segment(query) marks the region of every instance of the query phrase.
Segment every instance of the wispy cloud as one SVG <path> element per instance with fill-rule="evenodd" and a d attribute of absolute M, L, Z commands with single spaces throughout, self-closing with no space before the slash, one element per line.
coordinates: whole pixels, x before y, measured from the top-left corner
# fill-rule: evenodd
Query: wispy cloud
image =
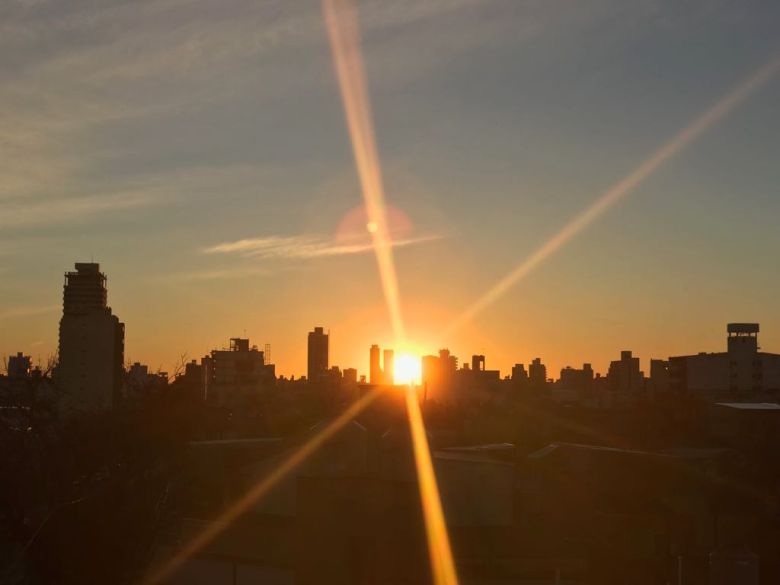
<path fill-rule="evenodd" d="M 165 278 L 166 280 L 173 281 L 205 281 L 228 280 L 246 278 L 256 276 L 267 276 L 273 273 L 266 268 L 249 266 L 227 269 L 209 270 L 176 273 Z"/>
<path fill-rule="evenodd" d="M 45 305 L 43 306 L 20 306 L 7 308 L 0 311 L 0 320 L 31 316 L 57 311 L 60 308 L 56 305 Z"/>
<path fill-rule="evenodd" d="M 4 212 L 0 217 L 0 229 L 6 229 L 55 224 L 80 219 L 90 218 L 97 214 L 119 211 L 151 204 L 154 199 L 145 193 L 122 193 L 110 195 L 77 197 L 52 200 L 29 201 L 27 199 L 3 202 Z"/>
<path fill-rule="evenodd" d="M 344 241 L 337 241 L 313 235 L 298 235 L 294 236 L 270 236 L 245 239 L 221 243 L 204 249 L 203 252 L 209 254 L 237 254 L 242 256 L 269 259 L 309 259 L 366 253 L 372 251 L 373 247 L 371 241 L 367 238 L 355 238 Z M 390 243 L 394 247 L 404 247 L 440 239 L 439 235 L 428 235 L 394 240 Z"/>

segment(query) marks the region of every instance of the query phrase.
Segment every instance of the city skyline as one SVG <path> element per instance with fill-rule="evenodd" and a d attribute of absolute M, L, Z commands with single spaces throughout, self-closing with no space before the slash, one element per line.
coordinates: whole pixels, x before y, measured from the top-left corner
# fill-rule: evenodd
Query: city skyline
<path fill-rule="evenodd" d="M 377 382 L 386 380 L 384 364 L 389 352 L 391 364 L 394 354 L 404 358 L 404 368 L 408 370 L 410 357 L 422 363 L 424 357 L 437 354 L 440 350 L 445 349 L 458 359 L 458 367 L 471 364 L 471 357 L 485 358 L 486 353 L 467 348 L 462 351 L 453 350 L 451 345 L 425 346 L 409 342 L 397 344 L 388 336 L 387 341 L 374 343 L 376 337 L 366 337 L 366 341 L 361 347 L 339 352 L 335 355 L 361 355 L 355 362 L 346 362 L 327 357 L 334 354 L 330 341 L 332 331 L 330 327 L 317 324 L 311 326 L 309 331 L 300 332 L 296 354 L 303 348 L 303 363 L 300 369 L 288 372 L 280 371 L 278 359 L 272 361 L 279 376 L 299 378 L 306 377 L 313 366 L 309 362 L 313 336 L 324 338 L 324 348 L 315 351 L 324 352 L 324 356 L 315 358 L 319 371 L 325 371 L 331 366 L 342 369 L 356 368 L 359 376 L 365 376 L 366 381 L 371 381 L 371 374 L 369 345 L 377 347 L 380 355 Z M 548 371 L 548 378 L 555 380 L 559 371 L 568 368 L 578 368 L 585 364 L 592 366 L 595 374 L 606 375 L 611 362 L 624 351 L 632 351 L 640 360 L 640 368 L 649 376 L 651 361 L 655 359 L 666 359 L 672 355 L 692 355 L 702 353 L 716 353 L 722 350 L 722 323 L 718 323 L 718 343 L 706 348 L 691 347 L 649 355 L 641 353 L 630 345 L 616 346 L 611 354 L 607 355 L 603 364 L 585 354 L 559 366 L 541 355 L 533 352 L 512 358 L 512 348 L 504 348 L 499 355 L 510 361 L 505 365 L 496 360 L 494 355 L 487 354 L 489 370 L 500 371 L 501 377 L 510 376 L 515 365 L 520 364 L 529 367 L 534 360 L 541 359 Z M 125 352 L 124 366 L 126 370 L 129 365 L 142 363 L 155 371 L 173 371 L 182 365 L 182 356 L 190 360 L 197 360 L 213 351 L 226 349 L 238 338 L 251 340 L 253 346 L 265 346 L 269 349 L 275 347 L 273 341 L 256 336 L 245 329 L 198 352 L 192 352 L 185 348 L 176 351 L 176 358 L 169 363 L 147 362 Z M 4 357 L 20 355 L 30 356 L 34 365 L 43 365 L 58 352 L 56 345 L 53 351 L 43 355 L 30 350 L 21 350 L 12 341 L 9 345 L 14 350 L 0 353 Z M 76 270 L 100 270 L 100 263 L 75 262 Z M 103 306 L 109 305 L 109 316 L 111 308 L 106 296 L 106 284 L 109 280 L 109 274 L 100 273 L 103 280 Z M 762 338 L 773 338 L 772 331 L 762 333 Z M 669 347 L 676 348 L 681 347 L 670 338 Z M 77 273 L 66 271 L 65 278 L 72 277 Z M 753 321 L 730 319 L 728 323 Z M 763 345 L 758 348 L 772 350 L 773 346 Z M 419 380 L 419 372 L 411 378 Z M 60 313 L 63 309 L 61 304 L 57 309 Z M 637 337 L 642 337 L 641 332 L 636 332 Z"/>
<path fill-rule="evenodd" d="M 408 339 L 426 354 L 447 346 L 456 355 L 486 354 L 491 366 L 508 373 L 513 363 L 541 356 L 553 372 L 587 358 L 601 372 L 621 349 L 631 349 L 643 359 L 718 348 L 722 322 L 761 322 L 767 347 L 780 347 L 780 313 L 773 292 L 780 284 L 772 253 L 780 244 L 772 219 L 777 216 L 778 76 L 770 77 L 568 245 L 460 330 L 444 336 L 449 326 L 493 285 L 685 127 L 778 56 L 773 27 L 779 9 L 770 2 L 748 7 L 692 2 L 667 19 L 666 11 L 602 1 L 588 8 L 466 1 L 399 4 L 360 3 L 365 59 Z M 66 14 L 54 4 L 2 7 L 11 34 L 3 36 L 6 90 L 0 97 L 14 138 L 5 144 L 0 247 L 0 354 L 26 353 L 44 358 L 56 349 L 59 275 L 75 260 L 99 260 L 112 278 L 112 304 L 129 325 L 126 350 L 130 359 L 168 368 L 184 350 L 196 357 L 240 334 L 273 346 L 280 374 L 302 374 L 307 360 L 300 336 L 316 323 L 332 330 L 331 361 L 367 370 L 366 345 L 394 346 L 394 334 L 375 266 L 320 9 L 298 5 L 263 7 L 238 2 L 235 11 L 214 16 L 203 3 L 158 2 L 134 13 L 119 4 L 99 9 L 76 3 Z M 49 51 L 35 50 L 42 26 L 53 24 Z M 143 28 L 144 39 L 109 32 Z M 186 22 L 171 35 L 169 22 Z M 191 127 L 205 130 L 192 141 Z"/>

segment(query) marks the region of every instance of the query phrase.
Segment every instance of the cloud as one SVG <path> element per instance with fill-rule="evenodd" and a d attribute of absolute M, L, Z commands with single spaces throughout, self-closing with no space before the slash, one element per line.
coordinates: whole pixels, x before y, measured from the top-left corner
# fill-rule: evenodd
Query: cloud
<path fill-rule="evenodd" d="M 152 204 L 153 200 L 148 194 L 131 192 L 109 195 L 76 197 L 51 200 L 41 200 L 29 201 L 25 199 L 18 201 L 3 201 L 4 212 L 0 217 L 0 229 L 9 229 L 54 224 L 89 218 L 97 214 L 109 213 Z"/>
<path fill-rule="evenodd" d="M 229 242 L 224 242 L 204 249 L 203 252 L 209 254 L 236 254 L 246 257 L 252 257 L 266 259 L 309 259 L 366 253 L 373 250 L 373 245 L 368 238 L 353 238 L 348 240 L 336 241 L 313 235 L 298 235 L 296 236 L 270 236 L 245 239 Z M 440 239 L 441 236 L 429 235 L 393 240 L 391 246 L 396 247 L 404 247 Z"/>
<path fill-rule="evenodd" d="M 265 268 L 249 266 L 247 267 L 239 267 L 230 269 L 197 271 L 173 274 L 165 280 L 176 281 L 201 281 L 224 280 L 245 278 L 255 276 L 267 276 L 273 273 Z"/>
<path fill-rule="evenodd" d="M 44 306 L 22 306 L 7 308 L 0 311 L 0 320 L 31 316 L 57 311 L 60 307 L 56 305 L 46 305 Z"/>

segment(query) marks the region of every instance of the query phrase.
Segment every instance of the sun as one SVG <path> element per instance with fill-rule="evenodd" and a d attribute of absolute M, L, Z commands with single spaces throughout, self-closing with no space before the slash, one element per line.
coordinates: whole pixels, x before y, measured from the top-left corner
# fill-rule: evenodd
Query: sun
<path fill-rule="evenodd" d="M 396 384 L 416 384 L 420 383 L 421 375 L 421 361 L 419 356 L 405 352 L 397 355 L 394 361 L 394 380 Z"/>

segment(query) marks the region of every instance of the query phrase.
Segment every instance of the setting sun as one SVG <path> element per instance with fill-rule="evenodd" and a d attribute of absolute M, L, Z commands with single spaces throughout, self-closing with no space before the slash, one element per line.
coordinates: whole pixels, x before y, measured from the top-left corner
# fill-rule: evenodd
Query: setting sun
<path fill-rule="evenodd" d="M 394 379 L 396 384 L 412 384 L 419 383 L 421 378 L 421 362 L 420 357 L 409 353 L 401 353 L 395 358 L 394 365 Z"/>

